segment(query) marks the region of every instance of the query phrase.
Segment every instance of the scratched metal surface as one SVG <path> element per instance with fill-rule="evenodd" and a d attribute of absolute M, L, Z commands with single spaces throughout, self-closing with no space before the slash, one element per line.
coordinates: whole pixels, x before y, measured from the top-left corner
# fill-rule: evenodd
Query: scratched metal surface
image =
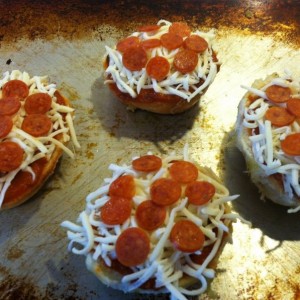
<path fill-rule="evenodd" d="M 233 244 L 227 244 L 221 257 L 216 276 L 208 293 L 204 294 L 200 299 L 300 299 L 300 214 L 289 215 L 284 207 L 260 200 L 257 191 L 248 178 L 243 158 L 234 145 L 233 127 L 236 117 L 238 103 L 244 93 L 240 85 L 250 85 L 254 79 L 263 77 L 275 71 L 282 73 L 286 68 L 300 77 L 299 28 L 299 17 L 300 9 L 298 1 L 163 1 L 152 1 L 146 5 L 136 1 L 82 1 L 72 0 L 65 3 L 50 1 L 47 5 L 36 1 L 0 1 L 0 72 L 15 69 L 25 70 L 34 75 L 49 75 L 65 96 L 69 97 L 76 110 L 75 124 L 81 148 L 76 154 L 75 161 L 63 156 L 55 173 L 40 192 L 32 200 L 17 208 L 0 213 L 0 299 L 146 299 L 139 295 L 125 295 L 104 286 L 85 269 L 84 258 L 68 254 L 66 232 L 58 225 L 64 220 L 75 220 L 84 206 L 85 195 L 97 188 L 108 173 L 107 168 L 109 162 L 127 162 L 132 156 L 151 150 L 158 153 L 174 150 L 180 151 L 185 143 L 189 143 L 192 155 L 201 164 L 212 168 L 225 182 L 232 194 L 240 194 L 239 198 L 233 205 L 233 210 L 254 224 L 252 228 L 239 222 L 233 224 Z M 112 45 L 120 38 L 129 33 L 138 25 L 146 23 L 156 23 L 160 17 L 171 21 L 185 20 L 194 28 L 216 28 L 218 33 L 215 48 L 222 63 L 220 71 L 199 105 L 187 112 L 176 116 L 161 116 L 140 111 L 130 113 L 111 94 L 103 84 L 101 59 L 104 53 L 104 44 Z"/>

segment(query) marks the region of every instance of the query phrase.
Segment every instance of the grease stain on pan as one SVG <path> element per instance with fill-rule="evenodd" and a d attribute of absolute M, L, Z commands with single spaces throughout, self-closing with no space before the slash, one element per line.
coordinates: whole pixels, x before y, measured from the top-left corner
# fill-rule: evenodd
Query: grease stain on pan
<path fill-rule="evenodd" d="M 0 300 L 12 300 L 16 299 L 25 300 L 35 300 L 42 299 L 42 296 L 38 290 L 34 285 L 33 283 L 25 279 L 20 279 L 14 276 L 10 275 L 0 282 Z"/>
<path fill-rule="evenodd" d="M 0 300 L 57 300 L 62 300 L 60 299 L 69 300 L 85 300 L 94 295 L 93 291 L 89 293 L 84 296 L 78 296 L 78 292 L 79 288 L 76 283 L 68 285 L 67 289 L 62 292 L 57 292 L 61 289 L 59 286 L 53 283 L 48 283 L 44 292 L 41 292 L 39 288 L 34 284 L 32 280 L 24 277 L 14 276 L 9 274 L 5 279 L 0 282 Z"/>
<path fill-rule="evenodd" d="M 277 278 L 273 278 L 270 284 L 266 287 L 266 282 L 271 279 L 267 276 L 263 277 L 260 275 L 255 274 L 246 272 L 238 277 L 238 282 L 240 287 L 237 296 L 243 299 L 289 299 L 300 300 L 300 289 L 299 284 L 293 282 L 288 279 L 284 280 Z M 259 261 L 256 262 L 259 264 Z"/>
<path fill-rule="evenodd" d="M 65 94 L 63 95 L 67 98 L 68 98 L 72 105 L 73 100 L 74 101 L 76 101 L 80 99 L 78 92 L 75 87 L 71 86 L 64 82 L 62 82 L 59 86 L 59 90 L 62 91 L 64 91 Z"/>
<path fill-rule="evenodd" d="M 24 253 L 24 250 L 19 248 L 16 244 L 15 246 L 11 247 L 8 251 L 6 256 L 8 260 L 9 260 L 13 261 L 18 259 L 21 258 Z"/>

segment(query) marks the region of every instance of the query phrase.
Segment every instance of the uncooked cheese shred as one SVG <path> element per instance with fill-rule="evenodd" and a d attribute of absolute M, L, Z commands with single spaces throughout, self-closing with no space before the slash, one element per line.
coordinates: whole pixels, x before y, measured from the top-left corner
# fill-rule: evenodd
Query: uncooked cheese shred
<path fill-rule="evenodd" d="M 70 241 L 68 249 L 76 254 L 87 256 L 87 265 L 102 258 L 107 266 L 111 266 L 113 260 L 118 259 L 131 268 L 132 273 L 122 277 L 122 283 L 126 283 L 127 291 L 133 291 L 141 286 L 150 279 L 155 279 L 155 287 L 171 294 L 172 299 L 184 299 L 188 296 L 200 295 L 207 290 L 207 280 L 215 276 L 215 271 L 208 266 L 215 256 L 225 235 L 230 234 L 227 224 L 238 217 L 235 213 L 225 211 L 225 204 L 236 199 L 238 195 L 230 196 L 227 189 L 204 171 L 200 171 L 195 175 L 195 163 L 189 158 L 187 145 L 182 156 L 173 154 L 160 158 L 150 153 L 139 158 L 135 157 L 129 165 L 121 165 L 111 164 L 108 169 L 112 171 L 112 177 L 104 179 L 103 185 L 86 197 L 86 209 L 80 213 L 77 223 L 64 221 L 61 225 L 67 229 L 67 236 Z M 206 186 L 212 186 L 213 191 L 204 197 L 199 205 L 191 204 L 184 191 L 188 185 L 187 181 L 192 181 L 192 190 L 201 192 L 201 188 L 193 187 L 194 182 L 206 182 Z M 126 236 L 131 236 L 133 240 L 139 238 L 144 245 L 138 253 L 142 252 L 137 259 L 125 253 L 121 247 L 127 240 Z M 195 278 L 201 283 L 197 289 L 187 289 L 180 286 L 179 281 L 186 274 Z M 183 228 L 187 228 L 196 235 L 201 231 L 201 235 L 197 241 L 187 239 L 182 243 L 181 237 L 187 235 L 180 232 Z M 191 258 L 191 254 L 201 255 L 202 247 L 211 247 L 209 254 L 205 256 L 203 262 L 198 264 Z M 127 213 L 125 198 L 114 198 L 118 190 L 124 190 L 131 199 L 132 206 Z M 170 173 L 176 174 L 177 165 L 170 171 L 170 167 L 178 163 L 182 166 L 185 176 L 178 174 L 172 177 Z M 119 204 L 123 208 L 118 210 L 114 199 L 119 199 Z M 149 215 L 157 213 L 158 217 L 149 221 Z M 164 189 L 164 197 L 160 197 L 160 189 Z M 148 208 L 152 213 L 143 214 Z M 177 184 L 181 191 L 178 196 L 177 189 Z M 111 211 L 107 218 L 106 211 Z M 167 182 L 172 182 L 168 187 Z M 142 230 L 140 226 L 147 229 Z"/>
<path fill-rule="evenodd" d="M 254 158 L 258 165 L 265 171 L 266 175 L 281 174 L 282 176 L 284 192 L 291 199 L 295 196 L 300 197 L 300 186 L 299 182 L 300 162 L 300 152 L 296 155 L 290 155 L 286 153 L 283 148 L 283 142 L 288 136 L 293 137 L 300 133 L 299 117 L 294 102 L 299 108 L 300 100 L 300 88 L 299 79 L 294 77 L 287 70 L 284 75 L 278 76 L 262 86 L 258 87 L 241 86 L 257 97 L 251 104 L 246 106 L 244 113 L 243 126 L 252 131 L 249 137 L 251 144 Z M 300 211 L 300 204 L 295 208 L 290 208 L 288 212 L 296 212 Z M 271 112 L 276 109 L 275 113 Z"/>
<path fill-rule="evenodd" d="M 213 29 L 208 32 L 200 31 L 190 32 L 190 29 L 186 34 L 181 28 L 179 32 L 178 26 L 182 27 L 182 23 L 172 23 L 165 20 L 161 20 L 150 28 L 140 28 L 130 36 L 126 38 L 126 42 L 118 44 L 117 47 L 113 47 L 105 46 L 106 50 L 105 59 L 108 55 L 109 60 L 109 64 L 105 71 L 112 78 L 105 81 L 105 83 L 115 83 L 120 91 L 130 94 L 131 98 L 136 98 L 142 89 L 152 89 L 157 93 L 177 95 L 189 102 L 193 98 L 199 94 L 212 83 L 216 75 L 218 62 L 215 61 L 212 45 L 215 37 L 215 32 Z M 132 46 L 138 44 L 142 46 L 132 48 L 124 52 L 124 44 Z M 176 39 L 180 39 L 178 43 Z M 182 36 L 179 35 L 183 32 Z"/>
<path fill-rule="evenodd" d="M 44 157 L 49 160 L 56 146 L 60 148 L 73 159 L 74 153 L 55 137 L 61 134 L 64 143 L 72 140 L 73 144 L 76 148 L 80 147 L 76 135 L 73 123 L 73 115 L 74 109 L 65 105 L 59 104 L 55 95 L 56 89 L 56 84 L 48 82 L 48 76 L 35 76 L 31 77 L 27 72 L 22 72 L 18 70 L 10 72 L 5 72 L 0 82 L 0 145 L 1 157 L 0 184 L 0 207 L 2 205 L 6 192 L 15 176 L 21 171 L 25 171 L 31 173 L 34 181 L 35 174 L 30 165 L 34 162 Z M 16 158 L 21 159 L 16 165 Z"/>

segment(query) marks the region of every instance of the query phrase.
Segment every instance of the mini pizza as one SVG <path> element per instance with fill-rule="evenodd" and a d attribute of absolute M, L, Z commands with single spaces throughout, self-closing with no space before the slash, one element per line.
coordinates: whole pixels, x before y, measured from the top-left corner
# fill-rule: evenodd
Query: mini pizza
<path fill-rule="evenodd" d="M 59 93 L 54 83 L 49 83 L 46 76 L 38 76 L 30 77 L 28 73 L 15 70 L 11 72 L 6 72 L 0 82 L 0 208 L 5 209 L 17 206 L 24 202 L 34 195 L 43 185 L 50 175 L 53 173 L 57 163 L 63 152 L 66 152 L 70 157 L 74 157 L 74 153 L 65 146 L 71 138 L 75 147 L 79 147 L 73 124 L 73 117 L 74 109 L 70 107 L 69 101 Z"/>
<path fill-rule="evenodd" d="M 118 42 L 114 48 L 106 46 L 106 53 L 104 63 L 106 83 L 121 102 L 128 106 L 130 110 L 140 109 L 162 114 L 174 114 L 182 112 L 190 108 L 198 102 L 201 96 L 213 81 L 218 71 L 218 62 L 212 46 L 215 36 L 214 31 L 205 32 L 197 30 L 193 32 L 187 24 L 182 22 L 176 22 L 172 23 L 161 19 L 156 25 L 141 26 L 134 33 Z"/>
<path fill-rule="evenodd" d="M 237 145 L 244 155 L 248 166 L 252 181 L 256 184 L 263 196 L 281 205 L 292 207 L 287 211 L 295 212 L 300 210 L 300 187 L 299 183 L 300 159 L 300 127 L 299 123 L 300 111 L 300 87 L 299 80 L 288 74 L 281 76 L 277 74 L 272 74 L 264 80 L 259 80 L 255 81 L 252 87 L 245 87 L 248 91 L 240 103 L 236 128 L 237 136 Z"/>
<path fill-rule="evenodd" d="M 206 291 L 208 284 L 208 279 L 212 279 L 215 275 L 215 270 L 218 258 L 231 233 L 231 223 L 238 217 L 230 211 L 229 203 L 239 196 L 230 196 L 228 191 L 210 169 L 199 166 L 188 157 L 188 151 L 186 146 L 182 156 L 173 154 L 163 157 L 156 156 L 151 153 L 135 158 L 127 165 L 110 164 L 109 168 L 112 172 L 112 177 L 105 179 L 103 185 L 86 197 L 86 210 L 80 213 L 77 224 L 65 220 L 61 225 L 68 229 L 69 250 L 78 255 L 85 255 L 87 268 L 92 272 L 106 285 L 125 292 L 154 293 L 170 293 L 174 299 L 184 299 L 188 296 L 200 295 Z M 196 284 L 193 289 L 189 287 Z"/>

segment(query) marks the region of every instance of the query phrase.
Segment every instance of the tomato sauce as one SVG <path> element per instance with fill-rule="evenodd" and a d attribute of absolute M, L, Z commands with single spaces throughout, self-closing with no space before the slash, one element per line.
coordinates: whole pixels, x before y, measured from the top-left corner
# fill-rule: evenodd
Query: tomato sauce
<path fill-rule="evenodd" d="M 32 187 L 39 184 L 44 178 L 41 176 L 45 167 L 47 163 L 47 159 L 45 158 L 41 158 L 30 165 L 32 169 L 35 174 L 35 180 L 33 180 L 32 174 L 28 172 L 22 171 L 18 172 L 14 179 L 12 180 L 11 184 L 6 192 L 4 200 L 4 203 L 9 203 L 12 199 L 14 202 L 16 198 L 20 198 L 31 192 Z"/>

